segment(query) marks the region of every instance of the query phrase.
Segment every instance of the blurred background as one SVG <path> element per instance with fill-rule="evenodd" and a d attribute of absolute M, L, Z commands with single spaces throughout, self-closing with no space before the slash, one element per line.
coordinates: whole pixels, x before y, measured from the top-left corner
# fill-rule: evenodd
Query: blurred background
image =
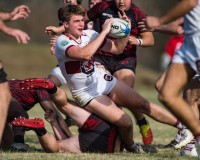
<path fill-rule="evenodd" d="M 24 4 L 30 7 L 31 11 L 30 17 L 27 20 L 21 19 L 11 22 L 6 22 L 6 24 L 12 27 L 18 28 L 28 33 L 31 37 L 31 41 L 27 45 L 17 44 L 16 39 L 6 36 L 0 32 L 0 58 L 3 62 L 9 76 L 9 78 L 24 78 L 32 76 L 41 76 L 45 77 L 51 70 L 56 64 L 56 58 L 50 54 L 49 47 L 49 37 L 45 33 L 45 27 L 51 25 L 58 25 L 57 13 L 57 9 L 63 6 L 63 0 L 0 0 L 0 11 L 11 11 L 14 7 L 19 5 Z M 155 79 L 154 71 L 156 74 L 161 71 L 160 69 L 160 60 L 161 56 L 164 51 L 164 47 L 167 40 L 169 36 L 157 33 L 154 33 L 155 39 L 155 47 L 143 48 L 138 47 L 138 58 L 139 70 L 141 67 L 139 66 L 145 67 L 145 71 L 141 71 L 146 75 L 150 73 L 150 75 L 154 75 Z M 178 1 L 176 0 L 171 0 L 166 2 L 162 0 L 134 0 L 133 2 L 145 12 L 149 15 L 155 15 L 159 16 L 163 14 L 172 6 Z M 82 5 L 86 8 L 88 8 L 88 0 L 83 0 Z M 148 71 L 150 70 L 153 72 Z"/>

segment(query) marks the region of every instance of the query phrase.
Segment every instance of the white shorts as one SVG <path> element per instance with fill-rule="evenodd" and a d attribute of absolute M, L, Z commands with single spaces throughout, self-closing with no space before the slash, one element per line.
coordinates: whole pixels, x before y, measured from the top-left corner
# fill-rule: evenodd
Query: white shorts
<path fill-rule="evenodd" d="M 62 85 L 65 84 L 67 84 L 67 82 L 63 76 L 59 66 L 56 66 L 50 73 L 49 75 L 53 75 L 57 77 L 60 81 Z"/>
<path fill-rule="evenodd" d="M 77 91 L 78 90 L 72 90 L 72 95 L 76 102 L 82 107 L 86 106 L 91 100 L 99 96 L 104 95 L 108 95 L 111 91 L 115 85 L 117 80 L 116 79 L 116 78 L 111 75 L 110 74 L 106 72 L 104 68 L 95 68 L 95 72 L 92 75 L 93 81 L 94 79 L 93 84 L 89 85 L 92 87 L 89 87 L 83 88 Z"/>
<path fill-rule="evenodd" d="M 189 64 L 192 69 L 198 73 L 200 73 L 200 33 L 197 33 L 189 36 L 185 36 L 185 38 L 183 42 L 183 44 L 179 50 L 177 50 L 172 60 L 173 63 L 184 63 Z"/>

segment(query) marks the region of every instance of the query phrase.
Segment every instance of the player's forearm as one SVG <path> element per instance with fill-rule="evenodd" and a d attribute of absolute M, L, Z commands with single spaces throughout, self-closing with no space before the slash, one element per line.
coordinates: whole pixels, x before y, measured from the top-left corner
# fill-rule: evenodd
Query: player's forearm
<path fill-rule="evenodd" d="M 61 129 L 63 133 L 64 133 L 67 138 L 72 137 L 72 134 L 70 130 L 69 129 L 69 128 L 61 115 L 58 117 L 58 122 Z M 60 118 L 60 116 L 61 116 L 61 117 Z"/>
<path fill-rule="evenodd" d="M 180 2 L 170 10 L 166 13 L 168 14 L 166 14 L 160 18 L 160 21 L 161 25 L 164 24 L 166 24 L 175 20 L 178 18 L 183 16 L 191 10 L 197 5 L 198 1 L 199 0 L 181 0 Z"/>
<path fill-rule="evenodd" d="M 53 129 L 55 135 L 58 140 L 63 140 L 67 138 L 65 134 L 64 134 L 57 121 L 53 121 L 52 123 L 51 121 L 51 125 Z"/>
<path fill-rule="evenodd" d="M 6 12 L 0 12 L 0 19 L 3 21 L 7 21 L 11 19 L 11 14 Z"/>
<path fill-rule="evenodd" d="M 4 33 L 8 35 L 10 35 L 9 32 L 10 32 L 10 28 L 6 26 L 2 20 L 0 20 L 0 30 Z"/>
<path fill-rule="evenodd" d="M 139 46 L 145 47 L 149 47 L 154 45 L 154 38 L 151 32 L 147 32 L 143 33 L 146 35 L 144 37 L 141 33 L 141 38 L 142 42 Z"/>
<path fill-rule="evenodd" d="M 106 32 L 102 31 L 94 40 L 84 47 L 82 49 L 80 55 L 82 56 L 79 58 L 86 59 L 90 59 L 96 52 L 100 47 L 102 44 L 107 34 Z"/>

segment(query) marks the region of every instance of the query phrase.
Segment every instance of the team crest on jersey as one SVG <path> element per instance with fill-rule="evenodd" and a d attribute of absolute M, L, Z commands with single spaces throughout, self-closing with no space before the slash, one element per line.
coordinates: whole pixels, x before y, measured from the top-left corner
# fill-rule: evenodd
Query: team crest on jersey
<path fill-rule="evenodd" d="M 64 39 L 61 43 L 62 46 L 66 46 L 69 42 L 65 40 Z"/>
<path fill-rule="evenodd" d="M 91 60 L 87 61 L 81 61 L 81 71 L 86 74 L 90 74 L 94 72 L 94 62 Z"/>
<path fill-rule="evenodd" d="M 113 80 L 113 76 L 108 74 L 105 74 L 104 77 L 105 80 L 108 81 L 112 81 Z"/>

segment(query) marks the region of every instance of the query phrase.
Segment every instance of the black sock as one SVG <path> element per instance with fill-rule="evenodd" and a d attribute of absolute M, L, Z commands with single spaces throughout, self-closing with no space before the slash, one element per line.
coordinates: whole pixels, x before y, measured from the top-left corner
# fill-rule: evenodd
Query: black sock
<path fill-rule="evenodd" d="M 15 137 L 14 135 L 14 143 L 24 143 L 24 136 L 20 135 L 16 135 Z"/>
<path fill-rule="evenodd" d="M 46 91 L 50 94 L 55 94 L 57 91 L 57 87 L 54 83 L 54 87 L 51 89 L 50 89 Z"/>
<path fill-rule="evenodd" d="M 38 136 L 42 136 L 46 134 L 47 132 L 48 131 L 44 128 L 39 128 L 41 129 L 36 129 L 34 130 L 37 135 Z"/>
<path fill-rule="evenodd" d="M 137 125 L 141 126 L 144 125 L 148 124 L 148 123 L 145 118 L 146 117 L 141 118 L 143 119 L 137 120 Z"/>

